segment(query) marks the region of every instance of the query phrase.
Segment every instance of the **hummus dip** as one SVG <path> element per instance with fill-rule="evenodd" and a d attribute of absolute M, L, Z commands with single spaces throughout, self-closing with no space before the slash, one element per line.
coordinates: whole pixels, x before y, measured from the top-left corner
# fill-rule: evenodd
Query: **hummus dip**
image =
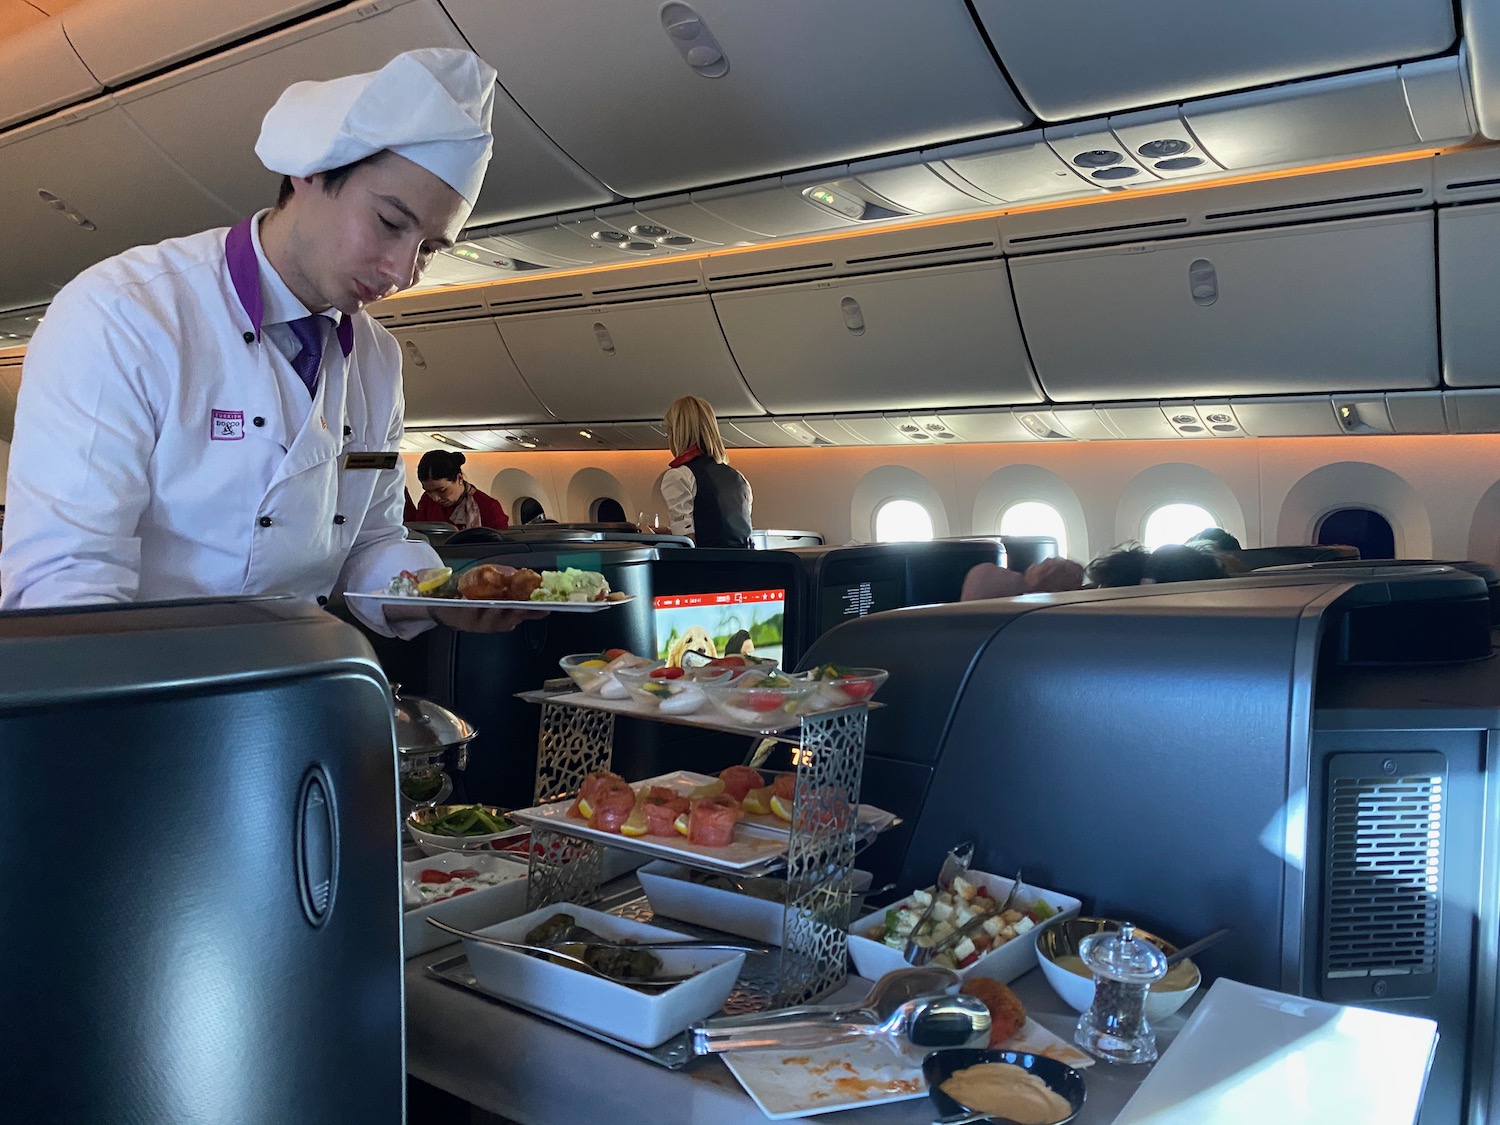
<path fill-rule="evenodd" d="M 954 1072 L 940 1087 L 942 1091 L 965 1108 L 997 1117 L 1007 1118 L 1019 1125 L 1052 1125 L 1067 1118 L 1073 1112 L 1069 1102 L 1053 1091 L 1042 1079 L 1018 1066 L 1006 1063 L 981 1063 Z"/>

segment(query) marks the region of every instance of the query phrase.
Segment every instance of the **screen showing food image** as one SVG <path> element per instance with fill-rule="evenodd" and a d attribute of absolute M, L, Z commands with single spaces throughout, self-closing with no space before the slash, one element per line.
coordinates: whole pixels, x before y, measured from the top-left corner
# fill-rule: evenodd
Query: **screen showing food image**
<path fill-rule="evenodd" d="M 694 651 L 712 658 L 736 654 L 780 661 L 783 649 L 785 589 L 662 595 L 654 598 L 657 657 L 672 666 L 681 666 L 684 652 Z"/>

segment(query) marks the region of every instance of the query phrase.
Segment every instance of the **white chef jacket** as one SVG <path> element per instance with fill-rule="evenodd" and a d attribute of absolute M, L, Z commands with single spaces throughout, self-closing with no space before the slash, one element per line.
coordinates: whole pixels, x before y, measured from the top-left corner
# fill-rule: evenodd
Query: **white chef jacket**
<path fill-rule="evenodd" d="M 353 318 L 354 346 L 346 361 L 330 329 L 316 392 L 311 398 L 275 341 L 290 333 L 271 322 L 307 314 L 272 269 L 255 241 L 267 332 L 258 331 L 234 289 L 225 256 L 226 228 L 131 250 L 84 271 L 57 294 L 26 351 L 10 459 L 5 534 L 0 556 L 0 609 L 206 596 L 287 594 L 309 601 L 338 592 L 380 589 L 400 570 L 439 565 L 429 544 L 404 539 L 402 469 L 347 469 L 346 453 L 397 450 L 404 425 L 399 350 L 394 338 L 362 311 Z M 391 634 L 383 619 L 355 611 L 375 630 Z"/>

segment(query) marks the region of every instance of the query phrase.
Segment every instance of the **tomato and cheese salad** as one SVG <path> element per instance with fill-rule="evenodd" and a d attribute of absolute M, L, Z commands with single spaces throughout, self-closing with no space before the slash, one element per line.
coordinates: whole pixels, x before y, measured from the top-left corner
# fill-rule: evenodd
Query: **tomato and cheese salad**
<path fill-rule="evenodd" d="M 494 870 L 481 870 L 474 868 L 460 868 L 450 871 L 433 867 L 421 869 L 416 878 L 404 881 L 404 901 L 407 909 L 413 909 L 433 903 L 501 884 L 515 878 L 516 874 Z"/>
<path fill-rule="evenodd" d="M 961 876 L 954 879 L 951 891 L 936 891 L 937 901 L 917 938 L 919 946 L 930 947 L 940 944 L 979 915 L 991 915 L 955 945 L 937 954 L 931 963 L 954 969 L 966 968 L 993 949 L 1028 932 L 1057 912 L 1040 898 L 1030 905 L 999 911 L 1000 904 L 985 888 L 971 883 Z M 886 912 L 883 924 L 867 935 L 895 949 L 903 949 L 915 926 L 933 899 L 935 888 L 915 891 L 910 899 Z"/>

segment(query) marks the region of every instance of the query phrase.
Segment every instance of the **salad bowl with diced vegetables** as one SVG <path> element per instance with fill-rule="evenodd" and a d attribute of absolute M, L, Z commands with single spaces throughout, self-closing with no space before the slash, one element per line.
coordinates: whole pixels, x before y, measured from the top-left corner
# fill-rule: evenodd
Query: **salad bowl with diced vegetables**
<path fill-rule="evenodd" d="M 701 686 L 712 704 L 723 717 L 738 725 L 754 729 L 771 726 L 783 720 L 795 721 L 798 705 L 816 689 L 817 683 L 805 674 L 790 674 L 777 669 L 751 668 L 723 683 L 706 683 Z"/>
<path fill-rule="evenodd" d="M 937 946 L 974 919 L 984 918 L 956 943 L 934 957 L 931 963 L 954 969 L 963 977 L 980 976 L 1007 982 L 1016 979 L 1033 967 L 1037 932 L 1058 920 L 1078 915 L 1082 902 L 1060 893 L 1022 884 L 1008 910 L 1000 911 L 1015 884 L 1013 879 L 971 870 L 953 881 L 952 890 L 936 892 L 937 901 L 917 937 L 918 945 Z M 860 920 L 851 927 L 848 946 L 859 975 L 872 979 L 906 965 L 902 952 L 915 924 L 933 900 L 934 888 L 925 888 L 887 909 Z"/>

